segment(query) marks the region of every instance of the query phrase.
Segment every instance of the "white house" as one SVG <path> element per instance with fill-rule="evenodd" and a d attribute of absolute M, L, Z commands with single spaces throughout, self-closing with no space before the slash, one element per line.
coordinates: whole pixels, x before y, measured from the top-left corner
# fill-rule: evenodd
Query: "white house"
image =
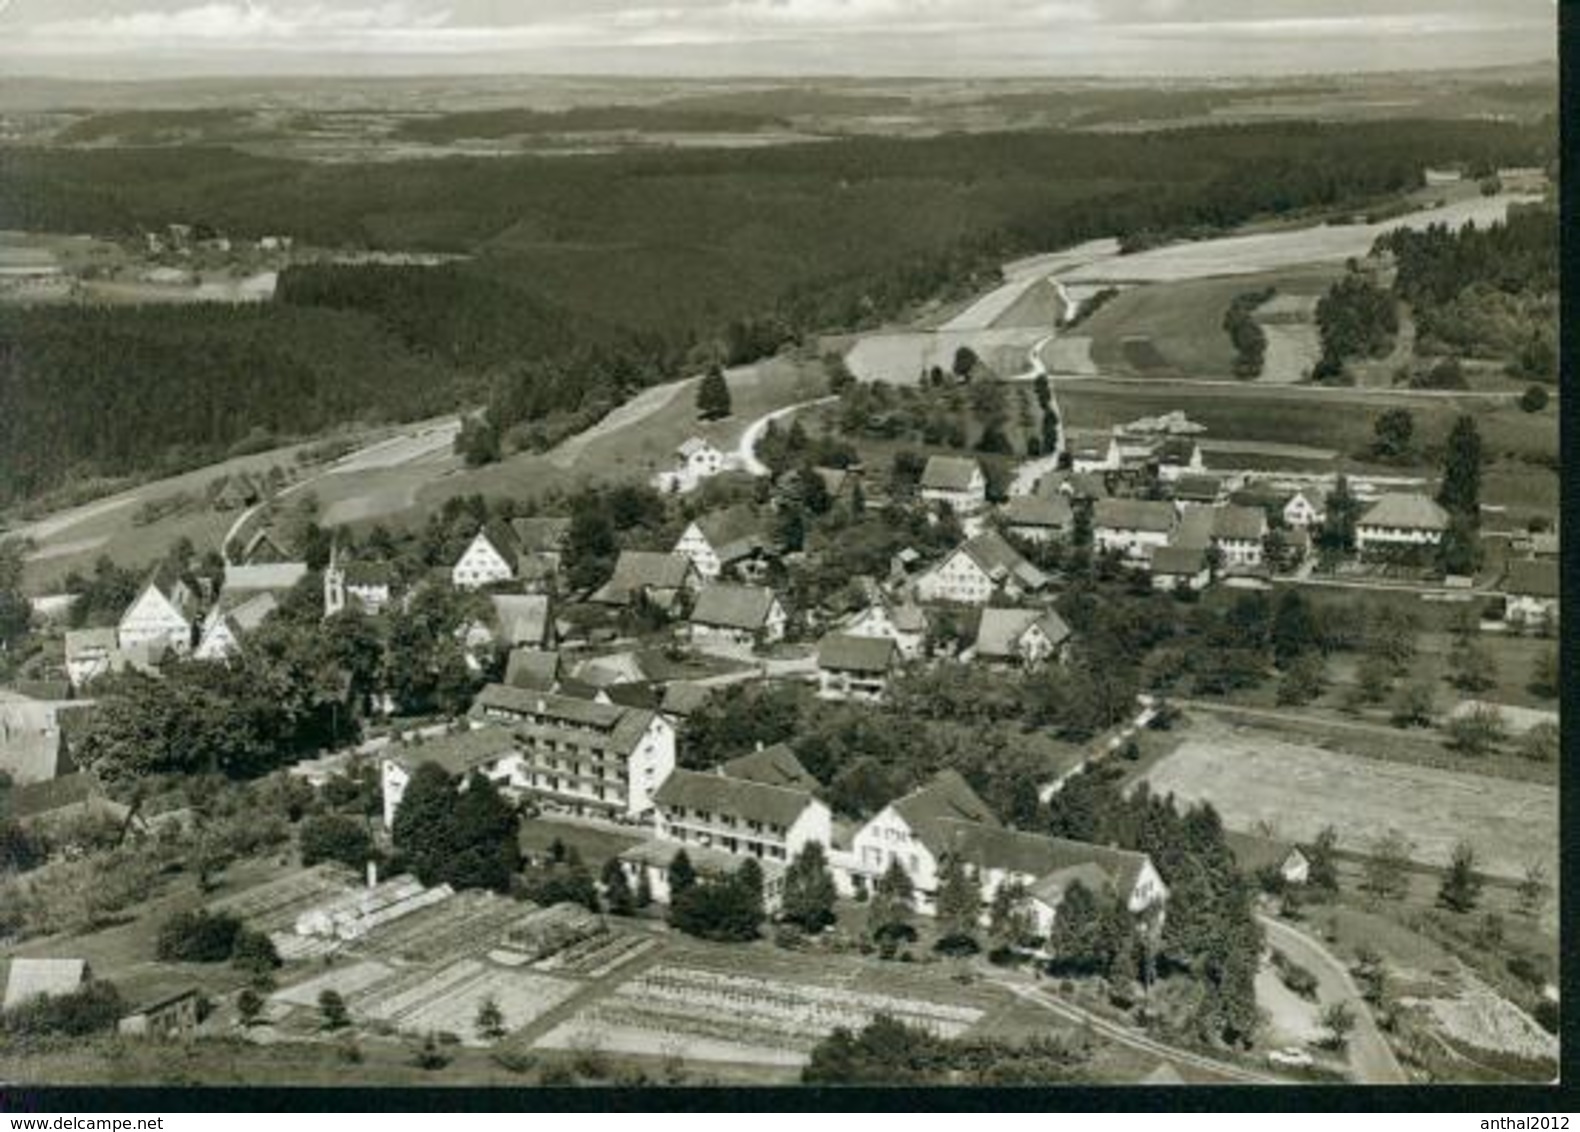
<path fill-rule="evenodd" d="M 80 689 L 97 677 L 111 671 L 113 654 L 118 650 L 116 629 L 95 629 L 67 630 L 64 636 L 64 658 L 68 681 L 74 689 Z"/>
<path fill-rule="evenodd" d="M 681 473 L 694 480 L 698 480 L 716 475 L 723 470 L 725 459 L 724 453 L 709 441 L 701 437 L 693 436 L 679 446 L 676 453 L 679 461 Z"/>
<path fill-rule="evenodd" d="M 1231 505 L 1213 509 L 1212 543 L 1221 553 L 1225 567 L 1231 569 L 1256 568 L 1262 564 L 1264 555 L 1263 542 L 1269 531 L 1266 514 L 1261 508 Z"/>
<path fill-rule="evenodd" d="M 1282 513 L 1287 526 L 1304 529 L 1319 526 L 1325 519 L 1325 495 L 1317 489 L 1307 488 L 1298 491 L 1285 503 Z"/>
<path fill-rule="evenodd" d="M 393 566 L 382 562 L 344 561 L 336 553 L 323 573 L 325 618 L 349 608 L 355 608 L 371 615 L 378 615 L 389 605 L 393 598 L 396 575 Z"/>
<path fill-rule="evenodd" d="M 1000 822 L 956 770 L 943 770 L 923 786 L 891 802 L 855 832 L 844 868 L 835 870 L 836 882 L 847 895 L 871 887 L 895 861 L 907 873 L 913 884 L 917 909 L 930 912 L 937 889 L 939 867 L 947 842 L 944 820 L 952 818 L 969 820 L 995 826 Z"/>
<path fill-rule="evenodd" d="M 701 649 L 718 648 L 733 652 L 779 641 L 784 637 L 787 619 L 786 611 L 772 589 L 716 582 L 701 589 L 690 617 L 691 641 Z"/>
<path fill-rule="evenodd" d="M 1187 438 L 1168 438 L 1156 447 L 1152 457 L 1157 461 L 1158 478 L 1167 483 L 1174 483 L 1187 476 L 1200 476 L 1207 470 L 1201 446 L 1196 442 Z"/>
<path fill-rule="evenodd" d="M 892 639 L 835 633 L 825 636 L 820 642 L 817 657 L 819 684 L 818 697 L 828 700 L 882 701 L 887 692 L 889 679 L 896 664 L 897 648 Z"/>
<path fill-rule="evenodd" d="M 191 615 L 197 605 L 196 596 L 185 582 L 162 569 L 147 584 L 123 615 L 117 627 L 117 639 L 120 649 L 126 650 L 142 645 L 162 645 L 178 655 L 186 655 L 192 648 L 193 624 Z"/>
<path fill-rule="evenodd" d="M 654 829 L 659 838 L 780 863 L 791 861 L 809 843 L 816 842 L 827 851 L 832 835 L 831 809 L 805 789 L 763 783 L 722 774 L 675 769 L 654 793 Z"/>
<path fill-rule="evenodd" d="M 733 568 L 736 572 L 757 576 L 763 572 L 762 557 L 768 553 L 769 543 L 760 520 L 749 507 L 734 507 L 699 517 L 689 523 L 674 547 L 673 553 L 690 559 L 702 579 L 714 580 Z"/>
<path fill-rule="evenodd" d="M 1225 832 L 1225 842 L 1233 855 L 1238 869 L 1247 876 L 1256 879 L 1269 874 L 1276 874 L 1283 884 L 1303 885 L 1309 882 L 1310 860 L 1299 846 L 1251 833 Z"/>
<path fill-rule="evenodd" d="M 921 498 L 927 503 L 948 504 L 955 513 L 963 515 L 974 514 L 986 506 L 986 477 L 977 461 L 971 458 L 939 455 L 928 457 L 919 483 Z"/>
<path fill-rule="evenodd" d="M 1119 470 L 1122 464 L 1120 446 L 1117 437 L 1109 436 L 1105 438 L 1083 439 L 1073 444 L 1070 450 L 1072 460 L 1071 470 L 1078 474 L 1102 473 Z"/>
<path fill-rule="evenodd" d="M 688 558 L 678 554 L 627 550 L 620 553 L 610 579 L 589 597 L 591 602 L 619 606 L 630 606 L 640 598 L 651 602 L 665 610 L 673 609 L 682 593 L 695 592 L 700 582 L 696 569 Z"/>
<path fill-rule="evenodd" d="M 1119 551 L 1131 558 L 1146 559 L 1158 548 L 1168 545 L 1177 526 L 1178 518 L 1174 507 L 1169 502 L 1124 498 L 1097 500 L 1093 505 L 1093 542 L 1102 551 Z"/>
<path fill-rule="evenodd" d="M 1508 623 L 1525 625 L 1558 624 L 1560 604 L 1560 582 L 1557 559 L 1542 559 L 1517 560 L 1509 564 L 1503 586 L 1506 599 L 1505 619 Z"/>
<path fill-rule="evenodd" d="M 1165 546 L 1153 551 L 1148 567 L 1154 589 L 1170 592 L 1181 589 L 1200 591 L 1206 588 L 1210 581 L 1210 569 L 1205 550 L 1199 547 L 1177 546 Z"/>
<path fill-rule="evenodd" d="M 273 592 L 264 590 L 233 603 L 224 599 L 212 609 L 205 621 L 200 641 L 193 655 L 196 660 L 224 660 L 240 652 L 243 637 L 254 630 L 280 606 Z"/>
<path fill-rule="evenodd" d="M 985 604 L 998 590 L 1014 599 L 1044 588 L 1048 581 L 1048 577 L 1030 563 L 996 531 L 987 530 L 959 546 L 943 560 L 918 578 L 915 587 L 918 598 L 924 602 L 946 601 L 964 604 Z"/>
<path fill-rule="evenodd" d="M 451 570 L 452 584 L 458 589 L 474 589 L 514 579 L 518 549 L 515 536 L 506 524 L 492 523 L 481 527 Z"/>
<path fill-rule="evenodd" d="M 1071 629 L 1054 610 L 1010 608 L 987 608 L 981 612 L 976 641 L 964 659 L 974 659 L 989 663 L 1012 664 L 1033 667 L 1061 655 L 1071 635 Z"/>
<path fill-rule="evenodd" d="M 867 604 L 849 617 L 840 625 L 841 631 L 848 635 L 888 639 L 894 642 L 902 659 L 913 660 L 921 656 L 925 647 L 928 625 L 926 614 L 922 608 L 908 601 L 895 602 L 888 599 L 874 582 L 867 578 Z"/>
<path fill-rule="evenodd" d="M 1448 513 L 1433 500 L 1421 494 L 1391 493 L 1380 497 L 1357 521 L 1355 536 L 1356 548 L 1363 555 L 1372 552 L 1415 547 L 1437 547 L 1449 527 Z"/>

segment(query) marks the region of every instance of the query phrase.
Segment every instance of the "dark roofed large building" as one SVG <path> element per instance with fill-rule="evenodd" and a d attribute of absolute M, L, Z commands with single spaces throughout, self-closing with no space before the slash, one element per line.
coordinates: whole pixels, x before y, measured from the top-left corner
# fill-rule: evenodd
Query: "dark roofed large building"
<path fill-rule="evenodd" d="M 692 640 L 701 646 L 724 645 L 734 648 L 749 647 L 758 642 L 771 643 L 783 638 L 787 619 L 785 610 L 772 590 L 762 587 L 715 582 L 701 589 L 690 617 Z"/>
<path fill-rule="evenodd" d="M 889 678 L 897 660 L 897 647 L 892 638 L 858 636 L 834 632 L 824 637 L 819 644 L 817 663 L 819 672 L 819 695 L 824 699 L 878 701 L 886 694 Z"/>
<path fill-rule="evenodd" d="M 663 609 L 671 609 L 682 591 L 696 589 L 699 580 L 697 572 L 689 558 L 671 553 L 627 550 L 620 553 L 610 579 L 589 598 L 592 602 L 620 606 L 631 605 L 639 595 Z"/>

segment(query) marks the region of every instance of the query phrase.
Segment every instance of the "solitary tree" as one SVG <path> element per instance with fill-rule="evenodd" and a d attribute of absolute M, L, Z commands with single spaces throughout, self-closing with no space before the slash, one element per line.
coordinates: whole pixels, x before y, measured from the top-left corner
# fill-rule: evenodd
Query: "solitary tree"
<path fill-rule="evenodd" d="M 697 882 L 697 874 L 685 849 L 680 849 L 668 866 L 667 878 L 672 903 L 680 893 L 682 893 L 694 886 Z"/>
<path fill-rule="evenodd" d="M 1330 1004 L 1321 1015 L 1321 1023 L 1328 1032 L 1328 1043 L 1331 1048 L 1339 1049 L 1345 1046 L 1356 1022 L 1355 1014 L 1348 1004 L 1342 1001 L 1337 1001 Z"/>
<path fill-rule="evenodd" d="M 876 882 L 872 898 L 868 905 L 867 924 L 868 934 L 887 954 L 891 954 L 901 938 L 914 938 L 915 931 L 911 924 L 913 914 L 914 886 L 908 874 L 897 860 L 891 860 L 889 867 Z"/>
<path fill-rule="evenodd" d="M 944 861 L 937 893 L 937 917 L 940 927 L 939 950 L 954 953 L 969 953 L 978 950 L 976 935 L 981 908 L 981 893 L 978 883 L 957 856 L 949 855 Z"/>
<path fill-rule="evenodd" d="M 1546 901 L 1548 892 L 1545 867 L 1539 862 L 1533 862 L 1528 866 L 1516 892 L 1519 910 L 1522 914 L 1533 918 L 1539 915 Z"/>
<path fill-rule="evenodd" d="M 1466 842 L 1461 841 L 1454 848 L 1449 868 L 1442 881 L 1438 899 L 1443 906 L 1455 912 L 1463 913 L 1472 910 L 1475 906 L 1483 884 L 1482 878 L 1475 868 L 1475 856 L 1473 848 Z"/>
<path fill-rule="evenodd" d="M 716 362 L 710 368 L 699 384 L 696 399 L 696 405 L 700 417 L 706 420 L 718 419 L 730 416 L 732 409 L 731 395 L 727 380 L 721 367 Z"/>
<path fill-rule="evenodd" d="M 783 920 L 797 925 L 810 934 L 815 934 L 834 921 L 836 891 L 821 845 L 815 841 L 809 841 L 792 861 L 784 876 L 780 915 Z"/>
<path fill-rule="evenodd" d="M 1398 830 L 1389 829 L 1372 843 L 1364 868 L 1363 887 L 1371 894 L 1382 899 L 1401 899 L 1408 891 L 1408 879 L 1410 844 Z"/>
<path fill-rule="evenodd" d="M 1327 893 L 1337 892 L 1338 882 L 1335 853 L 1337 842 L 1337 832 L 1331 824 L 1323 828 L 1305 851 L 1308 863 L 1307 885 L 1313 889 Z"/>
<path fill-rule="evenodd" d="M 1033 945 L 1036 940 L 1035 924 L 1029 904 L 1029 894 L 1023 882 L 1007 880 L 999 884 L 989 905 L 988 936 L 994 952 L 998 954 L 1008 953 L 1016 949 Z"/>
<path fill-rule="evenodd" d="M 332 989 L 324 989 L 318 998 L 322 1029 L 335 1030 L 343 1028 L 349 1024 L 349 1014 L 343 998 L 338 992 Z"/>
<path fill-rule="evenodd" d="M 1447 511 L 1466 516 L 1474 523 L 1479 514 L 1481 474 L 1484 456 L 1482 442 L 1475 420 L 1467 415 L 1461 415 L 1456 420 L 1447 439 L 1443 460 L 1443 475 L 1437 499 Z"/>
<path fill-rule="evenodd" d="M 506 1032 L 503 1014 L 496 998 L 490 994 L 481 1001 L 476 1014 L 474 1027 L 479 1037 L 487 1041 L 495 1041 L 504 1036 Z"/>
<path fill-rule="evenodd" d="M 1407 409 L 1397 408 L 1385 411 L 1375 419 L 1372 449 L 1375 456 L 1383 460 L 1394 460 L 1402 458 L 1413 449 L 1415 426 L 1413 414 Z"/>
<path fill-rule="evenodd" d="M 261 995 L 250 986 L 241 991 L 236 1000 L 237 1011 L 244 1026 L 251 1026 L 261 1014 L 264 1006 L 264 1001 Z"/>
<path fill-rule="evenodd" d="M 606 861 L 601 873 L 601 877 L 609 911 L 612 915 L 625 916 L 632 914 L 635 902 L 625 871 L 618 858 L 612 857 Z"/>

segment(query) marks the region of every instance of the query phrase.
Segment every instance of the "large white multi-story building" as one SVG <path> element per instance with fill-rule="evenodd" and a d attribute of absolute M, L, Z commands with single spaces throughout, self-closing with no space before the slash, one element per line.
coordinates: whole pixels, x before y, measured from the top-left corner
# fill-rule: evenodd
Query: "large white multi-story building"
<path fill-rule="evenodd" d="M 1449 526 L 1449 517 L 1446 511 L 1432 499 L 1420 494 L 1390 493 L 1380 497 L 1358 520 L 1355 533 L 1356 548 L 1362 554 L 1412 547 L 1434 547 L 1440 544 Z"/>

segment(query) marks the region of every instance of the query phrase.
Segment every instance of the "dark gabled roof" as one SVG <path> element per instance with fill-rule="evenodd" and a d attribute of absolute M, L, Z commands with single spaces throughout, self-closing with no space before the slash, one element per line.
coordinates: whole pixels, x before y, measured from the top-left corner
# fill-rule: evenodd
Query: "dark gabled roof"
<path fill-rule="evenodd" d="M 763 628 L 776 601 L 775 593 L 766 587 L 739 585 L 727 583 L 714 583 L 707 586 L 700 592 L 690 618 L 692 624 L 756 631 Z"/>
<path fill-rule="evenodd" d="M 1291 843 L 1241 832 L 1225 831 L 1225 842 L 1241 872 L 1253 875 L 1267 868 L 1281 868 L 1289 857 L 1298 847 Z"/>
<path fill-rule="evenodd" d="M 661 552 L 627 550 L 620 553 L 610 579 L 591 597 L 592 601 L 607 604 L 626 604 L 632 601 L 634 594 L 648 589 L 661 590 L 677 590 L 684 586 L 694 571 L 691 561 L 683 555 Z"/>
<path fill-rule="evenodd" d="M 897 647 L 892 639 L 833 633 L 820 640 L 817 661 L 818 667 L 831 670 L 870 673 L 884 673 L 890 669 L 894 660 Z"/>
<path fill-rule="evenodd" d="M 527 554 L 552 553 L 562 549 L 570 529 L 571 519 L 563 517 L 531 517 L 513 519 L 510 524 L 520 552 Z"/>
<path fill-rule="evenodd" d="M 661 710 L 667 714 L 679 716 L 683 718 L 691 715 L 702 708 L 716 691 L 714 687 L 687 681 L 677 681 L 667 685 L 664 689 L 660 703 Z"/>
<path fill-rule="evenodd" d="M 491 709 L 522 716 L 542 716 L 542 721 L 521 720 L 512 725 L 512 731 L 526 734 L 545 735 L 562 732 L 565 727 L 592 728 L 605 734 L 603 741 L 611 751 L 628 755 L 658 715 L 650 708 L 597 703 L 593 700 L 558 693 L 530 691 L 501 684 L 490 684 L 478 695 L 473 706 L 474 717 Z M 605 689 L 613 699 L 613 689 Z"/>
<path fill-rule="evenodd" d="M 1445 531 L 1450 523 L 1447 512 L 1433 500 L 1422 494 L 1390 493 L 1380 497 L 1359 519 L 1358 526 Z"/>
<path fill-rule="evenodd" d="M 1048 578 L 1015 549 L 1004 537 L 995 530 L 987 529 L 961 545 L 959 549 L 966 553 L 995 583 L 1012 577 L 1027 589 L 1038 589 L 1047 584 Z"/>
<path fill-rule="evenodd" d="M 1176 524 L 1176 513 L 1170 502 L 1122 498 L 1118 499 L 1099 499 L 1094 503 L 1093 527 L 1115 530 L 1131 530 L 1155 532 L 1171 532 Z"/>
<path fill-rule="evenodd" d="M 89 628 L 91 629 L 67 630 L 64 635 L 64 656 L 69 661 L 88 653 L 107 652 L 114 650 L 118 643 L 117 631 L 113 628 Z"/>
<path fill-rule="evenodd" d="M 240 557 L 242 563 L 253 564 L 286 561 L 290 559 L 288 551 L 282 544 L 277 533 L 265 528 L 260 528 L 252 534 L 244 545 Z"/>
<path fill-rule="evenodd" d="M 420 744 L 405 744 L 388 749 L 386 756 L 413 770 L 424 763 L 433 762 L 453 776 L 465 775 L 473 769 L 516 751 L 518 746 L 508 728 L 486 726 L 430 739 Z"/>
<path fill-rule="evenodd" d="M 1189 508 L 1185 512 L 1171 538 L 1170 548 L 1197 550 L 1204 551 L 1212 545 L 1215 522 L 1213 509 L 1204 508 Z"/>
<path fill-rule="evenodd" d="M 1214 502 L 1223 491 L 1223 481 L 1221 477 L 1208 474 L 1187 474 L 1179 477 L 1171 486 L 1171 492 L 1174 499 L 1192 502 Z"/>
<path fill-rule="evenodd" d="M 542 645 L 550 642 L 553 634 L 550 600 L 546 594 L 491 594 L 490 600 L 500 639 L 506 645 Z"/>
<path fill-rule="evenodd" d="M 652 797 L 659 807 L 683 807 L 687 809 L 734 815 L 743 819 L 788 828 L 815 800 L 810 792 L 800 789 L 777 786 L 705 772 L 676 769 L 668 775 Z"/>
<path fill-rule="evenodd" d="M 725 877 L 733 875 L 748 859 L 756 859 L 714 848 L 668 840 L 655 837 L 626 849 L 619 854 L 619 859 L 629 864 L 667 869 L 675 858 L 684 852 L 697 874 L 706 877 Z M 772 881 L 784 874 L 785 866 L 778 862 L 764 859 L 757 862 L 766 881 Z"/>
<path fill-rule="evenodd" d="M 810 792 L 817 790 L 821 784 L 804 767 L 787 744 L 777 743 L 754 751 L 723 763 L 716 768 L 718 773 L 727 777 Z"/>
<path fill-rule="evenodd" d="M 392 586 L 397 582 L 398 576 L 395 567 L 388 562 L 353 560 L 342 565 L 346 585 L 363 587 Z"/>
<path fill-rule="evenodd" d="M 511 525 L 503 520 L 493 519 L 485 523 L 477 533 L 486 538 L 502 559 L 513 567 L 520 552 L 519 541 Z"/>
<path fill-rule="evenodd" d="M 925 785 L 892 802 L 891 806 L 903 819 L 916 837 L 936 855 L 941 855 L 949 847 L 948 821 L 971 822 L 993 827 L 1001 825 L 996 816 L 956 770 L 946 769 L 937 774 Z"/>
<path fill-rule="evenodd" d="M 1268 528 L 1266 513 L 1260 508 L 1238 506 L 1233 504 L 1213 509 L 1213 533 L 1215 538 L 1239 541 L 1259 541 L 1267 534 Z"/>
<path fill-rule="evenodd" d="M 515 688 L 538 691 L 552 691 L 559 677 L 561 666 L 561 657 L 557 651 L 523 646 L 513 649 L 508 659 L 503 683 Z"/>
<path fill-rule="evenodd" d="M 1050 497 L 1027 495 L 1013 497 L 1002 507 L 1002 515 L 1006 523 L 1011 526 L 1039 527 L 1062 529 L 1073 524 L 1073 508 L 1067 497 L 1057 494 Z"/>
<path fill-rule="evenodd" d="M 942 819 L 938 825 L 944 836 L 945 851 L 978 868 L 1003 870 L 1040 879 L 1067 869 L 1088 865 L 1096 865 L 1121 892 L 1131 889 L 1147 858 L 1145 854 L 1116 849 L 1079 841 L 1014 830 L 967 820 Z"/>
<path fill-rule="evenodd" d="M 966 457 L 935 455 L 929 457 L 920 480 L 921 488 L 929 490 L 952 491 L 965 491 L 970 490 L 973 476 L 980 474 L 981 469 L 976 460 Z"/>
<path fill-rule="evenodd" d="M 976 635 L 976 648 L 979 656 L 987 658 L 1011 658 L 1018 655 L 1016 647 L 1022 636 L 1034 626 L 1038 626 L 1055 646 L 1070 638 L 1071 630 L 1055 610 L 988 607 L 981 612 Z"/>
<path fill-rule="evenodd" d="M 1197 546 L 1167 546 L 1154 549 L 1150 558 L 1150 570 L 1153 575 L 1176 576 L 1194 576 L 1207 569 L 1206 553 L 1204 548 Z"/>
<path fill-rule="evenodd" d="M 1503 589 L 1505 593 L 1540 598 L 1555 598 L 1559 596 L 1559 572 L 1557 559 L 1516 560 L 1509 563 Z"/>
<path fill-rule="evenodd" d="M 764 530 L 763 521 L 752 508 L 744 505 L 737 505 L 700 516 L 694 521 L 710 547 L 724 564 L 767 548 L 770 541 Z"/>

